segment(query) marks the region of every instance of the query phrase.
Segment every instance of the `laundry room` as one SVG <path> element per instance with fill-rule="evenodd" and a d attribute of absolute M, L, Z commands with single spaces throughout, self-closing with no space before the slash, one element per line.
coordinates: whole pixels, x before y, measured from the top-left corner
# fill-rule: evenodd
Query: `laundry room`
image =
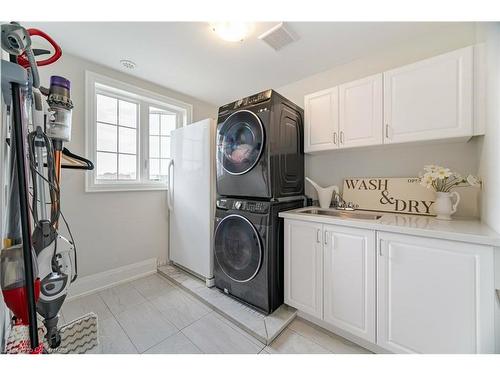
<path fill-rule="evenodd" d="M 63 353 L 78 361 L 87 358 L 95 365 L 119 355 L 133 372 L 139 358 L 154 369 L 166 354 L 174 367 L 184 372 L 183 355 L 197 355 L 191 366 L 209 366 L 213 353 L 233 364 L 244 353 L 250 364 L 260 366 L 276 356 L 276 371 L 316 362 L 348 371 L 363 363 L 370 366 L 382 356 L 382 368 L 397 367 L 398 358 L 419 361 L 419 366 L 449 369 L 453 362 L 444 354 L 489 354 L 500 365 L 500 80 L 500 15 L 486 5 L 441 12 L 433 7 L 410 16 L 405 8 L 388 18 L 382 9 L 353 17 L 354 8 L 336 11 L 314 0 L 308 10 L 292 6 L 288 15 L 272 0 L 250 10 L 245 2 L 233 1 L 222 11 L 202 2 L 190 1 L 152 15 L 155 4 L 115 13 L 111 4 L 95 4 L 108 12 L 54 15 L 35 2 L 29 14 L 14 7 L 7 9 L 1 22 L 0 195 L 0 368 L 15 354 L 43 354 L 55 362 Z M 483 355 L 459 357 L 479 362 Z"/>

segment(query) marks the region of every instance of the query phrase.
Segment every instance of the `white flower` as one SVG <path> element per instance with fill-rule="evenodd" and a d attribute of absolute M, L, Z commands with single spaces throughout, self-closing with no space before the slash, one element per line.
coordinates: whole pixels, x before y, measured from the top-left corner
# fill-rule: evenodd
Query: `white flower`
<path fill-rule="evenodd" d="M 440 167 L 435 173 L 435 176 L 441 180 L 449 177 L 453 174 L 452 173 L 449 168 L 444 168 Z"/>
<path fill-rule="evenodd" d="M 435 179 L 435 173 L 433 172 L 426 172 L 424 175 L 424 177 L 428 177 L 434 179 Z"/>
<path fill-rule="evenodd" d="M 475 176 L 472 175 L 468 175 L 467 178 L 467 182 L 472 186 L 479 186 L 481 182 L 479 178 Z"/>
<path fill-rule="evenodd" d="M 427 172 L 436 172 L 440 167 L 436 165 L 426 165 L 425 167 L 424 165 L 424 170 Z"/>
<path fill-rule="evenodd" d="M 421 181 L 421 185 L 425 186 L 427 188 L 431 188 L 434 180 L 431 174 L 429 173 L 427 173 L 422 177 Z"/>

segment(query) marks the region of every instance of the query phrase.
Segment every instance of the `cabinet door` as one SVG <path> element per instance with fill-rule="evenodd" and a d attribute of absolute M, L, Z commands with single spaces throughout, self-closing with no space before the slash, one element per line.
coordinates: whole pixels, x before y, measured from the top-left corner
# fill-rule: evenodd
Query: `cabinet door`
<path fill-rule="evenodd" d="M 375 343 L 376 309 L 375 299 L 376 283 L 375 273 L 376 269 L 375 259 L 376 261 L 375 231 L 344 227 L 324 225 L 324 321 L 365 339 Z"/>
<path fill-rule="evenodd" d="M 384 73 L 384 101 L 385 143 L 394 143 L 469 136 L 473 135 L 472 111 L 473 73 L 473 51 L 472 46 L 409 65 L 389 71 Z"/>
<path fill-rule="evenodd" d="M 323 267 L 322 236 L 322 225 L 320 224 L 298 221 L 286 219 L 285 224 L 284 253 L 285 303 L 322 320 Z"/>
<path fill-rule="evenodd" d="M 338 87 L 337 87 L 312 94 L 305 97 L 305 143 L 304 148 L 305 152 L 310 152 L 335 149 L 338 148 L 339 137 L 338 130 Z"/>
<path fill-rule="evenodd" d="M 382 144 L 383 132 L 383 74 L 379 74 L 352 82 L 347 83 L 339 86 L 339 101 L 340 105 L 339 116 L 339 139 L 341 148 Z"/>
<path fill-rule="evenodd" d="M 377 344 L 391 351 L 401 353 L 486 353 L 494 351 L 494 303 L 493 266 L 493 249 L 489 247 L 449 241 L 385 233 L 379 233 L 378 244 L 379 248 L 377 305 L 378 309 Z"/>

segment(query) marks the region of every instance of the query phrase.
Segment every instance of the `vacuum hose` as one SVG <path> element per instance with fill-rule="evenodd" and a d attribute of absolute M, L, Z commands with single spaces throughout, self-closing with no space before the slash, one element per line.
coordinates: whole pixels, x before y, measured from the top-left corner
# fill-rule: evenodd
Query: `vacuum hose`
<path fill-rule="evenodd" d="M 29 65 L 33 82 L 32 83 L 33 87 L 38 88 L 40 87 L 40 81 L 39 74 L 36 61 L 32 50 L 29 46 L 25 51 L 25 53 L 29 62 Z"/>

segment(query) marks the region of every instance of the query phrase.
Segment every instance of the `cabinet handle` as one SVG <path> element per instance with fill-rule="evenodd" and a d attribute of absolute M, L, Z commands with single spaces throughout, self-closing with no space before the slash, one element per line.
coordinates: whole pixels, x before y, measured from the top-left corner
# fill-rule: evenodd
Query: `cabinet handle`
<path fill-rule="evenodd" d="M 333 251 L 334 248 L 334 237 L 333 232 L 330 240 L 329 237 L 329 233 L 330 232 L 326 231 L 324 233 L 324 245 L 328 245 L 329 239 L 331 244 L 330 246 Z"/>
<path fill-rule="evenodd" d="M 317 229 L 317 243 L 321 243 L 321 230 L 319 229 Z"/>
<path fill-rule="evenodd" d="M 386 138 L 389 138 L 389 124 L 386 124 L 385 127 L 385 132 Z"/>
<path fill-rule="evenodd" d="M 336 146 L 337 143 L 337 132 L 334 132 L 333 135 L 333 141 Z"/>
<path fill-rule="evenodd" d="M 340 131 L 340 143 L 343 144 L 344 144 L 344 132 L 342 131 Z"/>

